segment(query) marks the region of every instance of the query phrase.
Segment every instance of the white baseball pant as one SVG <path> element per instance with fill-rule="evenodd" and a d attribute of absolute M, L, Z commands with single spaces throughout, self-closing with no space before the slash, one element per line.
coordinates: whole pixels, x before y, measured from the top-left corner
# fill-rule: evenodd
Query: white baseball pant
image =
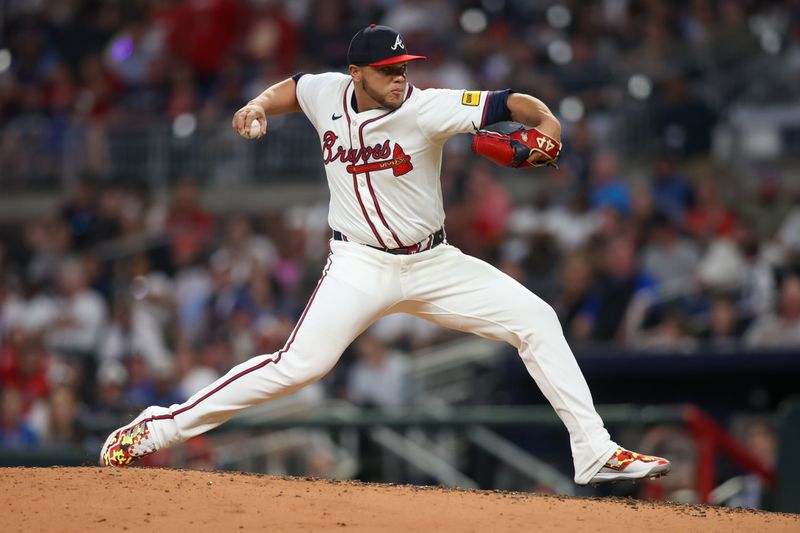
<path fill-rule="evenodd" d="M 321 278 L 302 315 L 285 346 L 276 353 L 257 356 L 235 367 L 222 377 L 181 404 L 148 408 L 146 416 L 153 419 L 152 434 L 159 449 L 188 439 L 218 426 L 243 409 L 286 394 L 319 379 L 332 369 L 347 346 L 379 317 L 398 312 L 406 312 L 446 327 L 509 343 L 517 348 L 527 369 L 568 430 L 575 469 L 575 483 L 586 484 L 618 447 L 610 437 L 594 407 L 588 386 L 565 339 L 558 319 L 551 307 L 512 278 L 486 263 L 446 244 L 412 255 L 394 255 L 356 243 L 331 240 L 329 257 Z"/>

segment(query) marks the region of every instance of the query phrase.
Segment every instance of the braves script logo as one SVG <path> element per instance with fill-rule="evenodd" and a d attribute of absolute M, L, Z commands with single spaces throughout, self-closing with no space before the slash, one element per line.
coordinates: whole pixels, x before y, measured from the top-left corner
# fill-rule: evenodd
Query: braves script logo
<path fill-rule="evenodd" d="M 337 143 L 338 138 L 331 130 L 324 132 L 322 148 L 323 161 L 325 165 L 338 160 L 344 163 L 349 163 L 346 168 L 347 172 L 354 174 L 383 170 L 391 168 L 395 177 L 406 174 L 413 169 L 410 158 L 399 144 L 395 143 L 394 149 L 390 150 L 390 143 L 388 139 L 381 143 L 356 149 L 346 149 L 341 145 Z"/>

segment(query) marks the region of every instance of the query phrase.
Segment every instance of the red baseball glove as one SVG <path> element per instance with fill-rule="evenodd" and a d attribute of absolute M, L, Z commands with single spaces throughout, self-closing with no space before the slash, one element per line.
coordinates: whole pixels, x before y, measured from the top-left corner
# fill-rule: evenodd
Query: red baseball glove
<path fill-rule="evenodd" d="M 495 123 L 477 131 L 473 137 L 472 146 L 473 152 L 486 158 L 503 167 L 524 168 L 547 166 L 557 167 L 556 162 L 560 154 L 562 145 L 559 141 L 543 133 L 535 128 L 528 129 L 520 123 L 509 121 Z M 536 153 L 543 154 L 534 163 L 529 160 Z"/>

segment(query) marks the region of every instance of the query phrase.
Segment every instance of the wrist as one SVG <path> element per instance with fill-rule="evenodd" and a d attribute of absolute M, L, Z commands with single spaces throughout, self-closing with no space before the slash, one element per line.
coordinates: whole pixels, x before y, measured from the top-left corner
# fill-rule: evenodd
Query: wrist
<path fill-rule="evenodd" d="M 535 127 L 541 132 L 560 142 L 561 140 L 561 126 L 559 121 L 554 117 L 550 119 L 544 119 Z"/>
<path fill-rule="evenodd" d="M 266 110 L 264 104 L 259 101 L 259 97 L 254 99 L 248 102 L 246 106 L 253 107 L 257 109 L 262 113 L 266 115 Z"/>

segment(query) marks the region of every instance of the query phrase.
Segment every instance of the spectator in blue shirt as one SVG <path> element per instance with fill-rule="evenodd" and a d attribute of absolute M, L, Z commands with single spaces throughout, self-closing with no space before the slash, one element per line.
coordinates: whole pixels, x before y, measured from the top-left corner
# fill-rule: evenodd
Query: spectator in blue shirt
<path fill-rule="evenodd" d="M 628 332 L 637 329 L 654 296 L 656 286 L 656 282 L 641 270 L 637 261 L 633 243 L 628 237 L 618 236 L 609 241 L 605 248 L 603 271 L 593 286 L 576 320 L 573 332 L 576 337 L 600 341 L 624 341 Z"/>
<path fill-rule="evenodd" d="M 14 388 L 8 388 L 3 391 L 0 406 L 0 449 L 17 449 L 35 447 L 38 443 L 38 436 L 23 418 L 23 403 L 22 396 L 18 390 Z"/>
<path fill-rule="evenodd" d="M 662 155 L 654 161 L 652 180 L 652 192 L 655 204 L 656 210 L 665 213 L 673 223 L 681 224 L 686 210 L 691 204 L 693 200 L 693 189 L 690 181 L 676 170 L 674 161 L 670 156 Z"/>
<path fill-rule="evenodd" d="M 631 211 L 631 196 L 627 185 L 620 180 L 618 174 L 619 170 L 616 156 L 609 152 L 601 152 L 596 155 L 592 162 L 591 175 L 591 204 L 593 208 L 607 208 L 614 209 L 622 215 L 627 217 Z"/>

